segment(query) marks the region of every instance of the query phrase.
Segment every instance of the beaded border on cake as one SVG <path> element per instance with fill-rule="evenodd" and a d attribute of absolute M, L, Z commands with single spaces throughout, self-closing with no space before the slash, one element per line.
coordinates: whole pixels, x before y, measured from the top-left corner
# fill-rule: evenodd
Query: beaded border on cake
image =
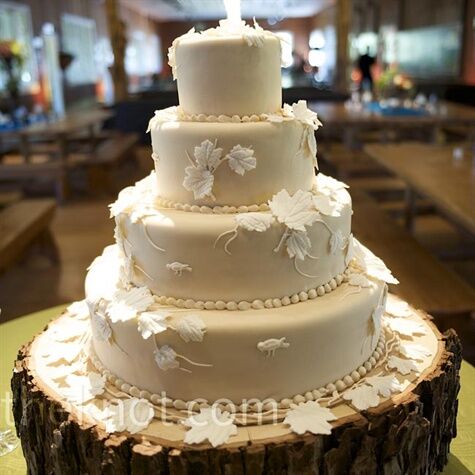
<path fill-rule="evenodd" d="M 248 205 L 232 206 L 228 205 L 218 206 L 193 205 L 188 203 L 175 202 L 175 201 L 166 199 L 158 196 L 156 200 L 157 205 L 166 208 L 173 208 L 182 211 L 209 214 L 232 214 L 252 212 L 267 211 L 270 209 L 267 203 Z"/>
<path fill-rule="evenodd" d="M 277 409 L 288 409 L 293 404 L 297 404 L 309 401 L 314 401 L 320 398 L 333 395 L 334 391 L 341 392 L 356 383 L 380 363 L 387 354 L 385 330 L 383 327 L 375 349 L 365 362 L 350 373 L 335 381 L 319 388 L 296 395 L 291 398 L 284 398 L 277 402 Z M 126 382 L 109 371 L 100 361 L 91 349 L 89 356 L 90 361 L 100 374 L 106 377 L 107 381 L 121 391 L 131 396 L 146 399 L 156 405 L 179 410 L 187 410 L 198 411 L 202 408 L 210 407 L 210 402 L 187 401 L 165 397 L 139 388 Z M 237 414 L 250 413 L 261 413 L 275 408 L 275 401 L 261 401 L 252 397 L 252 404 L 243 404 L 235 406 L 234 410 L 238 410 Z M 233 411 L 232 407 L 228 404 L 217 404 L 222 411 Z"/>
<path fill-rule="evenodd" d="M 338 275 L 325 284 L 309 290 L 304 291 L 280 298 L 271 298 L 264 300 L 256 299 L 251 302 L 243 300 L 238 302 L 234 301 L 230 301 L 226 302 L 221 300 L 215 301 L 205 301 L 199 300 L 178 298 L 167 296 L 154 296 L 156 303 L 161 305 L 174 306 L 179 308 L 183 308 L 201 310 L 215 310 L 244 311 L 253 309 L 257 310 L 273 308 L 277 308 L 311 300 L 324 295 L 330 293 L 347 280 L 350 270 L 347 268 L 343 273 Z"/>

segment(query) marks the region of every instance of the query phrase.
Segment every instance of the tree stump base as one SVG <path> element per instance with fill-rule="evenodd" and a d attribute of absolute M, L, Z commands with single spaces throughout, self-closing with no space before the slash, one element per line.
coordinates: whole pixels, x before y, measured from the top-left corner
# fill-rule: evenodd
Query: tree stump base
<path fill-rule="evenodd" d="M 29 474 L 171 474 L 299 474 L 431 474 L 441 470 L 447 462 L 451 439 L 456 436 L 457 396 L 460 388 L 459 373 L 462 357 L 460 341 L 452 329 L 441 335 L 425 314 L 424 318 L 438 340 L 437 353 L 429 368 L 422 373 L 418 381 L 402 393 L 383 402 L 376 408 L 339 418 L 335 423 L 331 435 L 298 435 L 291 433 L 242 442 L 231 443 L 214 448 L 207 444 L 192 446 L 184 444 L 182 440 L 166 440 L 160 435 L 119 433 L 109 434 L 92 420 L 81 418 L 76 410 L 66 410 L 61 398 L 42 381 L 35 367 L 35 340 L 20 349 L 12 381 L 13 408 L 17 432 L 21 440 Z"/>

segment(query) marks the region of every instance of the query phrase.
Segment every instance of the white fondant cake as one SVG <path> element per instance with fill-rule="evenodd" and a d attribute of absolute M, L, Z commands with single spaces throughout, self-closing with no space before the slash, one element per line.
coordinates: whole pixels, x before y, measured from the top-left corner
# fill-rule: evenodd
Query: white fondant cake
<path fill-rule="evenodd" d="M 157 112 L 150 123 L 155 173 L 122 191 L 110 211 L 116 222 L 115 243 L 92 263 L 86 282 L 86 300 L 91 319 L 92 339 L 90 358 L 96 369 L 125 394 L 179 410 L 203 411 L 217 400 L 221 411 L 234 404 L 241 412 L 267 410 L 271 400 L 281 412 L 301 403 L 334 397 L 358 382 L 374 367 L 402 364 L 385 360 L 394 339 L 381 323 L 387 296 L 387 283 L 398 283 L 383 263 L 351 235 L 351 200 L 345 184 L 317 172 L 315 131 L 321 124 L 304 101 L 281 107 L 279 40 L 271 33 L 242 24 L 232 28 L 224 21 L 220 27 L 199 34 L 192 31 L 175 41 L 170 51 L 170 62 L 178 83 L 180 106 Z M 184 442 L 194 443 L 189 435 Z"/>

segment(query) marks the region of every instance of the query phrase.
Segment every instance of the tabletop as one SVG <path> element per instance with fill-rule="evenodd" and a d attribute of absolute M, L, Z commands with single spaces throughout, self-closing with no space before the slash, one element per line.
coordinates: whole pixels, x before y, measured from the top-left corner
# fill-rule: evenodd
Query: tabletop
<path fill-rule="evenodd" d="M 454 145 L 446 146 L 415 143 L 403 143 L 391 145 L 367 145 L 364 150 L 375 160 L 384 167 L 405 181 L 413 190 L 429 199 L 445 215 L 471 233 L 475 235 L 475 165 L 472 151 L 465 147 L 463 157 L 458 159 L 454 158 Z"/>
<path fill-rule="evenodd" d="M 475 107 L 468 106 L 446 101 L 441 101 L 434 113 L 421 115 L 382 115 L 363 108 L 361 110 L 357 110 L 347 107 L 344 102 L 316 101 L 309 103 L 309 108 L 318 114 L 324 125 L 339 126 L 387 126 L 400 127 L 450 125 L 475 125 Z"/>
<path fill-rule="evenodd" d="M 41 331 L 49 321 L 59 315 L 67 306 L 62 305 L 13 320 L 0 325 L 0 428 L 12 424 L 12 416 L 5 409 L 5 405 L 10 403 L 11 399 L 10 392 L 10 381 L 13 364 L 19 347 Z M 459 397 L 459 410 L 457 424 L 457 438 L 452 442 L 448 465 L 443 472 L 443 475 L 469 475 L 475 472 L 475 368 L 464 361 L 462 365 L 461 374 L 462 387 Z M 26 471 L 26 465 L 20 447 L 11 453 L 0 458 L 0 473 L 7 473 L 11 475 L 24 475 Z"/>

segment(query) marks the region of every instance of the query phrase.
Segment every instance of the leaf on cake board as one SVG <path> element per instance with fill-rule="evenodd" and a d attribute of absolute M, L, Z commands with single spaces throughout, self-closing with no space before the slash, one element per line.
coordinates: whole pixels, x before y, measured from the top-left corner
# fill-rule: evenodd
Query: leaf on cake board
<path fill-rule="evenodd" d="M 125 321 L 135 318 L 139 312 L 142 312 L 146 310 L 154 303 L 154 299 L 149 289 L 145 287 L 133 287 L 127 290 L 123 289 L 118 290 L 114 295 L 112 300 L 107 307 L 107 312 L 112 322 Z"/>
<path fill-rule="evenodd" d="M 62 390 L 63 394 L 65 394 L 68 401 L 74 404 L 83 404 L 90 401 L 95 398 L 95 396 L 104 394 L 106 378 L 98 373 L 90 371 L 85 375 L 70 374 L 66 376 L 65 381 L 68 387 Z"/>
<path fill-rule="evenodd" d="M 252 212 L 242 213 L 235 215 L 235 219 L 239 227 L 242 227 L 248 231 L 252 231 L 263 232 L 269 229 L 274 220 L 273 215 L 268 213 Z"/>
<path fill-rule="evenodd" d="M 387 301 L 386 308 L 386 313 L 392 316 L 402 318 L 410 316 L 412 313 L 411 309 L 408 303 L 390 294 Z"/>
<path fill-rule="evenodd" d="M 385 323 L 389 326 L 389 328 L 393 331 L 403 336 L 412 338 L 412 336 L 419 335 L 426 335 L 427 331 L 425 326 L 419 322 L 406 318 L 398 318 L 390 317 L 385 319 Z"/>
<path fill-rule="evenodd" d="M 162 332 L 167 330 L 168 326 L 167 320 L 171 315 L 170 313 L 165 311 L 155 310 L 156 311 L 141 312 L 138 317 L 138 330 L 141 334 L 142 338 L 147 339 L 151 336 Z"/>
<path fill-rule="evenodd" d="M 106 432 L 110 433 L 127 431 L 134 434 L 147 428 L 154 416 L 154 410 L 152 405 L 147 399 L 131 398 L 118 400 L 114 403 L 107 406 L 103 413 Z"/>
<path fill-rule="evenodd" d="M 65 342 L 75 340 L 83 336 L 88 332 L 89 328 L 89 322 L 85 320 L 80 320 L 73 317 L 67 319 L 63 319 L 60 324 L 56 324 L 52 327 L 50 331 L 55 341 L 60 342 Z"/>
<path fill-rule="evenodd" d="M 279 222 L 291 229 L 299 231 L 305 231 L 305 226 L 311 226 L 320 216 L 313 206 L 312 197 L 312 193 L 299 190 L 291 197 L 287 190 L 283 189 L 275 195 L 269 202 L 269 206 L 273 214 Z"/>
<path fill-rule="evenodd" d="M 310 432 L 314 434 L 330 434 L 332 429 L 331 421 L 335 421 L 337 418 L 330 409 L 321 406 L 315 401 L 308 401 L 304 403 L 301 403 L 287 411 L 284 423 L 289 425 L 292 432 L 301 435 L 307 432 Z"/>
<path fill-rule="evenodd" d="M 431 352 L 425 347 L 419 344 L 400 341 L 398 350 L 400 354 L 406 358 L 413 360 L 422 361 L 427 357 L 431 356 Z"/>
<path fill-rule="evenodd" d="M 359 410 L 366 410 L 371 407 L 376 407 L 379 405 L 380 399 L 378 395 L 378 390 L 374 386 L 364 385 L 357 386 L 345 392 L 342 397 L 346 400 L 351 402 L 354 407 Z"/>
<path fill-rule="evenodd" d="M 89 310 L 89 306 L 85 300 L 80 300 L 82 301 L 78 301 L 74 302 L 67 307 L 67 312 L 71 314 L 73 316 L 78 319 L 83 320 L 88 318 L 90 314 Z"/>
<path fill-rule="evenodd" d="M 185 342 L 203 342 L 204 333 L 206 332 L 206 326 L 202 319 L 195 315 L 189 315 L 179 319 L 174 325 L 174 329 Z"/>
<path fill-rule="evenodd" d="M 185 435 L 184 442 L 187 444 L 198 444 L 207 441 L 214 447 L 227 443 L 230 438 L 237 434 L 237 428 L 231 415 L 227 412 L 222 412 L 218 407 L 212 407 L 208 408 L 201 408 L 199 414 L 191 416 L 182 423 L 189 428 Z"/>
<path fill-rule="evenodd" d="M 189 166 L 185 168 L 185 177 L 183 183 L 184 188 L 189 191 L 193 192 L 195 199 L 201 199 L 207 197 L 213 198 L 212 190 L 214 182 L 214 176 L 211 171 L 193 166 Z"/>
<path fill-rule="evenodd" d="M 239 145 L 235 145 L 231 150 L 225 157 L 228 161 L 228 165 L 233 171 L 242 176 L 246 172 L 252 170 L 256 168 L 256 159 L 254 156 L 254 150 L 251 148 L 246 148 Z"/>
<path fill-rule="evenodd" d="M 84 344 L 81 342 L 75 342 L 61 343 L 56 343 L 49 348 L 48 355 L 44 355 L 47 365 L 57 365 L 58 362 L 64 361 L 70 364 L 78 358 L 84 348 Z"/>
<path fill-rule="evenodd" d="M 415 362 L 409 359 L 405 359 L 392 355 L 388 357 L 387 366 L 391 369 L 396 369 L 401 375 L 406 375 L 412 372 L 419 374 L 419 369 Z"/>
<path fill-rule="evenodd" d="M 392 374 L 384 376 L 373 376 L 365 378 L 365 383 L 370 385 L 377 390 L 380 395 L 384 397 L 389 397 L 393 393 L 398 393 L 402 392 L 404 388 L 404 384 L 399 382 L 399 380 Z"/>

